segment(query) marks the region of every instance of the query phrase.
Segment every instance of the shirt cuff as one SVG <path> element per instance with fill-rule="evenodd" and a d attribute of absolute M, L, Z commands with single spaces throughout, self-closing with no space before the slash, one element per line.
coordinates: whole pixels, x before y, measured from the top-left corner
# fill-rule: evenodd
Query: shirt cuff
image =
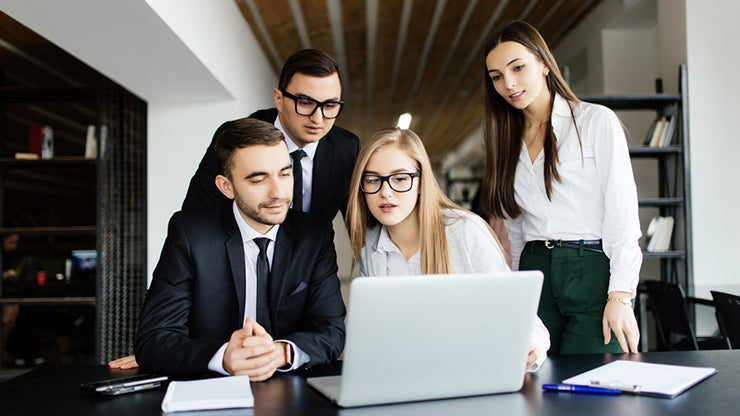
<path fill-rule="evenodd" d="M 282 342 L 288 344 L 292 347 L 293 355 L 293 361 L 291 367 L 287 368 L 278 368 L 277 371 L 282 372 L 286 372 L 294 370 L 310 362 L 310 355 L 306 353 L 302 350 L 293 342 L 289 340 L 283 339 L 279 339 L 274 342 Z"/>
<path fill-rule="evenodd" d="M 534 366 L 527 371 L 531 373 L 536 372 L 543 364 L 547 357 L 547 352 L 551 345 L 549 332 L 538 316 L 535 316 L 535 321 L 530 340 L 539 354 Z"/>
<path fill-rule="evenodd" d="M 231 375 L 226 371 L 224 370 L 223 365 L 223 360 L 225 352 L 226 346 L 227 348 L 228 343 L 224 343 L 214 355 L 210 360 L 208 364 L 208 369 L 215 372 L 219 373 L 223 375 Z"/>
<path fill-rule="evenodd" d="M 532 368 L 528 369 L 527 372 L 532 373 L 536 372 L 540 369 L 544 362 L 547 358 L 547 353 L 542 351 L 538 346 L 537 348 L 536 348 L 540 355 L 538 357 L 535 362 L 535 363 Z"/>
<path fill-rule="evenodd" d="M 608 286 L 607 293 L 610 293 L 615 291 L 632 293 L 633 297 L 636 296 L 637 288 L 639 281 L 639 273 L 636 278 L 635 276 L 628 273 L 613 272 L 610 277 Z"/>

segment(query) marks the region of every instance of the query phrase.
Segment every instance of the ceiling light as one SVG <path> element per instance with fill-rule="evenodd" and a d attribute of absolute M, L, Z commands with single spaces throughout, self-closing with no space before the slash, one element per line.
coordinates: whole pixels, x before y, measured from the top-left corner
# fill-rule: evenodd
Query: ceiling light
<path fill-rule="evenodd" d="M 409 113 L 405 113 L 400 115 L 396 126 L 402 129 L 408 129 L 411 123 L 412 119 L 412 115 Z"/>

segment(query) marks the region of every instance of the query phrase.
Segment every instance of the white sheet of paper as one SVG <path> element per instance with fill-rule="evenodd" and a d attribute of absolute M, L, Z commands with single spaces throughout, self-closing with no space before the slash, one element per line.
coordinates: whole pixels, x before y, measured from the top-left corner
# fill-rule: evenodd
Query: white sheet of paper
<path fill-rule="evenodd" d="M 622 388 L 628 388 L 632 386 L 639 386 L 638 393 L 674 397 L 706 378 L 717 372 L 716 368 L 704 367 L 696 367 L 660 364 L 621 360 L 617 360 L 567 379 L 562 383 L 577 385 L 590 385 L 594 380 L 605 387 Z"/>

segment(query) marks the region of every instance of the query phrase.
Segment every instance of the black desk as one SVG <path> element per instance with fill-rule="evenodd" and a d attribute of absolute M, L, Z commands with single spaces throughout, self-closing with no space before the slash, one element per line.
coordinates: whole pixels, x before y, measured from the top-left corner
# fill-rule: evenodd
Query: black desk
<path fill-rule="evenodd" d="M 740 403 L 740 351 L 710 351 L 667 352 L 632 355 L 629 359 L 660 363 L 717 367 L 719 372 L 676 398 L 667 399 L 625 395 L 615 396 L 541 392 L 541 383 L 556 382 L 610 361 L 628 357 L 619 355 L 595 355 L 551 357 L 536 375 L 528 375 L 522 390 L 517 393 L 350 409 L 336 408 L 305 383 L 304 375 L 279 375 L 266 382 L 252 384 L 255 401 L 255 409 L 236 409 L 207 413 L 217 415 L 341 415 L 347 416 L 368 415 L 458 415 L 479 414 L 524 415 L 695 415 L 705 416 L 737 414 Z M 78 366 L 74 367 L 44 367 L 0 384 L 0 412 L 3 416 L 20 415 L 161 415 L 160 405 L 165 388 L 115 397 L 100 396 L 80 390 L 79 383 L 126 374 L 131 374 L 137 370 L 109 370 L 104 366 Z M 336 363 L 307 371 L 311 375 L 326 375 L 339 373 L 340 365 Z"/>

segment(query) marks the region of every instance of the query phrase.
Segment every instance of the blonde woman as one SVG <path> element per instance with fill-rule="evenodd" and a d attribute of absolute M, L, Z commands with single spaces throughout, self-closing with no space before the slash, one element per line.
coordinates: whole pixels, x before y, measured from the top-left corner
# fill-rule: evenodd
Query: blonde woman
<path fill-rule="evenodd" d="M 419 137 L 411 130 L 393 128 L 380 130 L 362 147 L 351 180 L 346 218 L 354 257 L 360 262 L 360 274 L 368 276 L 388 275 L 474 273 L 510 270 L 500 245 L 490 228 L 481 218 L 457 206 L 443 194 L 434 176 L 429 158 Z M 535 372 L 545 359 L 550 344 L 547 330 L 539 319 L 535 317 L 536 324 L 532 334 L 527 369 Z"/>

